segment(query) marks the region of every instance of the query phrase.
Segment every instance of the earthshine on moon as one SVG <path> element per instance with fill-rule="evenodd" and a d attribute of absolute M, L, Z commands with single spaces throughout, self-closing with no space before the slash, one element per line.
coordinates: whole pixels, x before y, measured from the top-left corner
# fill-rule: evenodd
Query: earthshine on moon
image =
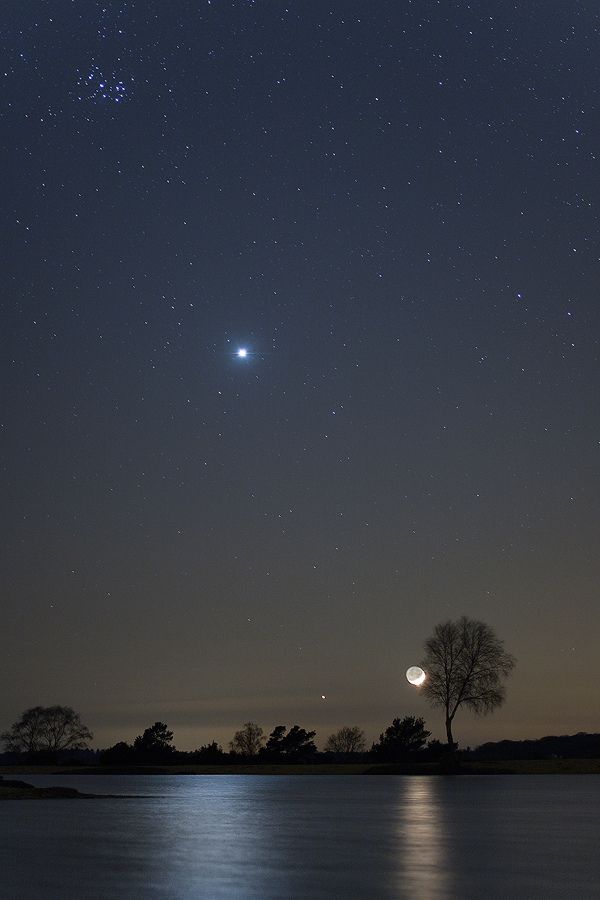
<path fill-rule="evenodd" d="M 417 666 L 412 666 L 408 668 L 406 673 L 406 677 L 409 683 L 416 686 L 420 685 L 424 682 L 426 678 L 426 674 L 423 669 Z"/>

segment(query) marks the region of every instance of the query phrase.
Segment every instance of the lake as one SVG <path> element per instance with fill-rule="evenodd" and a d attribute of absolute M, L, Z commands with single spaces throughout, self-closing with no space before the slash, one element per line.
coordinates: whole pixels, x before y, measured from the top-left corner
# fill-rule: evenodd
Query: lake
<path fill-rule="evenodd" d="M 381 775 L 353 776 L 160 775 L 156 776 L 20 776 L 36 786 L 67 785 L 85 792 L 135 794 L 134 798 L 77 800 L 7 801 L 0 804 L 0 896 L 9 900 L 219 900 L 420 900 L 597 900 L 600 895 L 600 775 L 422 777 Z"/>

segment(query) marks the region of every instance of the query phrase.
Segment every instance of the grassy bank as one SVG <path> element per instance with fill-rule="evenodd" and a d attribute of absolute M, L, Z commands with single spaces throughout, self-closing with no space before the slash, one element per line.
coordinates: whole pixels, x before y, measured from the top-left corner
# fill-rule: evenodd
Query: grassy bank
<path fill-rule="evenodd" d="M 50 766 L 40 767 L 28 766 L 0 767 L 0 774 L 7 778 L 38 774 L 50 775 L 81 774 L 85 775 L 120 774 L 235 775 L 359 775 L 370 774 L 429 775 L 443 774 L 435 763 L 410 764 L 329 764 L 303 765 L 244 765 L 137 767 L 64 767 Z M 553 759 L 549 760 L 516 760 L 480 762 L 470 761 L 462 763 L 459 774 L 471 775 L 492 774 L 600 774 L 600 760 Z"/>

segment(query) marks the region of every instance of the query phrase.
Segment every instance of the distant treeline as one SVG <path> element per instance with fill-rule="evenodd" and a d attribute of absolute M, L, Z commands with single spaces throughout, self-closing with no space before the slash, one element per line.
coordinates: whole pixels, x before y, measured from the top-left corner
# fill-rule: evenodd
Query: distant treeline
<path fill-rule="evenodd" d="M 327 738 L 323 751 L 319 751 L 315 743 L 316 732 L 294 726 L 277 725 L 267 737 L 259 725 L 249 721 L 235 733 L 226 750 L 214 741 L 192 751 L 179 751 L 173 744 L 174 733 L 163 723 L 157 722 L 129 743 L 122 741 L 104 750 L 91 750 L 86 746 L 92 735 L 71 708 L 55 706 L 50 708 L 36 707 L 26 711 L 10 730 L 0 736 L 7 752 L 0 754 L 0 765 L 71 765 L 125 767 L 131 766 L 268 764 L 275 763 L 434 763 L 455 759 L 453 748 L 432 739 L 423 719 L 412 717 L 396 718 L 369 749 L 366 744 L 364 731 L 358 726 L 344 726 Z M 488 742 L 475 748 L 457 751 L 458 757 L 467 760 L 491 761 L 569 759 L 600 759 L 600 735 L 581 732 L 574 735 L 548 736 L 533 740 Z M 58 722 L 63 728 L 53 727 Z"/>
<path fill-rule="evenodd" d="M 488 742 L 472 750 L 463 751 L 463 756 L 468 759 L 489 761 L 494 760 L 539 760 L 555 758 L 572 759 L 600 759 L 600 734 L 590 734 L 581 732 L 574 735 L 548 736 L 535 740 Z"/>

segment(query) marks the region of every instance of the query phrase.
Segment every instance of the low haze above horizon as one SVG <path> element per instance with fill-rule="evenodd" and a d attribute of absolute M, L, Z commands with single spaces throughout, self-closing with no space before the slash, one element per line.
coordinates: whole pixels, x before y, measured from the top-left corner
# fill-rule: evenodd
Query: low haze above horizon
<path fill-rule="evenodd" d="M 600 730 L 599 359 L 600 14 L 593 5 L 409 0 L 130 2 L 32 0 L 2 4 L 0 110 L 1 229 L 1 528 L 0 733 L 31 705 L 73 706 L 102 748 L 134 737 L 158 720 L 167 723 L 182 751 L 229 740 L 245 722 L 316 729 L 319 747 L 341 725 L 360 725 L 371 743 L 397 716 L 423 716 L 433 738 L 444 739 L 443 713 L 428 708 L 403 673 L 423 659 L 423 644 L 437 623 L 465 615 L 491 624 L 517 661 L 503 708 L 481 720 L 459 712 L 454 733 L 460 745 Z"/>

